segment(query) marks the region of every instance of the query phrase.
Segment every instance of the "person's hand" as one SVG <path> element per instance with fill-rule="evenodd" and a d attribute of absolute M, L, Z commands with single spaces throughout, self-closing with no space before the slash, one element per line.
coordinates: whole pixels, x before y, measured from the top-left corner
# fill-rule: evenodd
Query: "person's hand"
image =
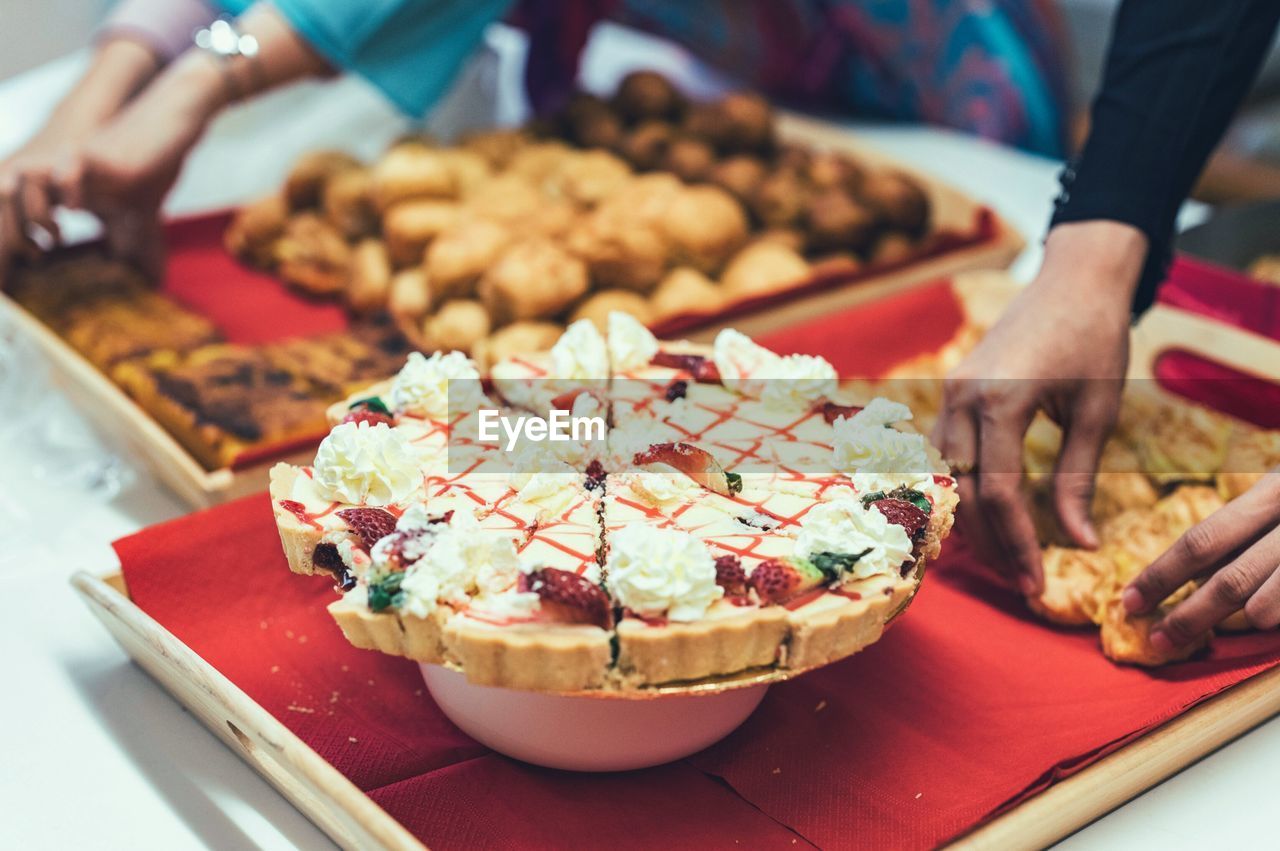
<path fill-rule="evenodd" d="M 128 39 L 113 39 L 104 43 L 95 54 L 89 70 L 53 112 L 46 124 L 17 151 L 0 161 L 0 281 L 11 257 L 36 251 L 38 245 L 32 241 L 33 230 L 43 233 L 43 247 L 55 246 L 61 238 L 53 212 L 63 194 L 64 183 L 74 175 L 82 144 L 117 113 L 122 106 L 157 71 L 157 59 L 145 46 Z"/>
<path fill-rule="evenodd" d="M 1021 492 L 1023 437 L 1037 411 L 1043 410 L 1063 428 L 1063 443 L 1054 478 L 1054 503 L 1064 529 L 1078 545 L 1093 548 L 1099 543 L 1088 514 L 1100 453 L 1116 419 L 1128 358 L 1130 304 L 1146 250 L 1145 236 L 1127 225 L 1101 221 L 1062 225 L 1050 232 L 1042 271 L 965 361 L 947 377 L 942 413 L 933 436 L 957 474 L 960 493 L 960 516 L 967 536 L 992 563 L 1009 573 L 1024 594 L 1033 595 L 1042 591 L 1042 569 L 1035 527 Z"/>
<path fill-rule="evenodd" d="M 1171 549 L 1146 568 L 1124 591 L 1121 599 L 1127 611 L 1134 615 L 1147 614 L 1187 581 L 1210 574 L 1206 582 L 1167 614 L 1150 632 L 1151 645 L 1160 653 L 1170 653 L 1202 635 L 1242 608 L 1249 624 L 1256 629 L 1272 629 L 1280 625 L 1280 468 L 1275 469 L 1242 495 L 1184 534 Z"/>

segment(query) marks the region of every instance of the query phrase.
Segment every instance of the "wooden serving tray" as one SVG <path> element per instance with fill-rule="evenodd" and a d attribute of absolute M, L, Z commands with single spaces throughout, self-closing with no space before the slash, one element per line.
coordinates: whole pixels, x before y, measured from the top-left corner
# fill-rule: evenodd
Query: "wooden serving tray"
<path fill-rule="evenodd" d="M 425 849 L 423 844 L 285 726 L 132 602 L 120 573 L 99 577 L 80 571 L 72 580 L 74 587 L 134 661 L 341 847 L 349 849 Z M 952 849 L 1032 849 L 1046 847 L 1119 806 L 1280 712 L 1280 667 L 1251 678 L 1187 712 L 956 841 Z"/>
<path fill-rule="evenodd" d="M 928 175 L 919 174 L 855 139 L 848 131 L 828 123 L 792 115 L 781 116 L 778 129 L 784 138 L 826 149 L 847 151 L 878 167 L 893 168 L 912 175 L 927 188 L 937 227 L 968 233 L 979 216 L 989 215 L 994 236 L 980 244 L 949 250 L 893 270 L 851 281 L 801 282 L 796 293 L 784 293 L 734 306 L 721 315 L 679 317 L 672 330 L 675 335 L 708 340 L 721 328 L 731 326 L 753 335 L 905 290 L 970 269 L 1006 267 L 1024 247 L 1023 238 L 1009 224 L 957 190 Z M 207 471 L 186 449 L 107 377 L 36 318 L 0 292 L 0 306 L 45 352 L 58 380 L 69 397 L 99 426 L 124 439 L 153 474 L 192 508 L 210 507 L 265 488 L 268 468 L 277 461 L 308 463 L 315 446 L 282 450 L 281 454 L 241 467 Z"/>

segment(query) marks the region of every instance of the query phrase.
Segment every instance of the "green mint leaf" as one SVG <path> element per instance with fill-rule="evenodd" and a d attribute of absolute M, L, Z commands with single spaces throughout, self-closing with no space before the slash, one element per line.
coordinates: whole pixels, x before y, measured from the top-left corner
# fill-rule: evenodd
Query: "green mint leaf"
<path fill-rule="evenodd" d="M 362 408 L 371 412 L 391 416 L 391 412 L 381 398 L 375 396 L 355 401 L 349 405 L 349 410 L 353 410 Z"/>
<path fill-rule="evenodd" d="M 370 582 L 368 588 L 368 601 L 371 612 L 379 612 L 390 607 L 399 607 L 404 602 L 404 593 L 400 589 L 401 582 L 406 574 L 402 571 L 390 573 L 375 581 Z"/>
<path fill-rule="evenodd" d="M 837 580 L 861 558 L 871 552 L 872 548 L 868 548 L 858 553 L 836 553 L 826 551 L 810 555 L 809 559 L 813 565 L 821 571 L 827 581 L 832 582 Z"/>
<path fill-rule="evenodd" d="M 865 507 L 868 506 L 877 501 L 888 497 L 884 491 L 876 491 L 867 494 L 862 497 L 862 501 Z"/>
<path fill-rule="evenodd" d="M 741 475 L 731 472 L 726 471 L 725 473 L 730 495 L 735 495 L 741 492 L 743 487 L 743 481 Z"/>

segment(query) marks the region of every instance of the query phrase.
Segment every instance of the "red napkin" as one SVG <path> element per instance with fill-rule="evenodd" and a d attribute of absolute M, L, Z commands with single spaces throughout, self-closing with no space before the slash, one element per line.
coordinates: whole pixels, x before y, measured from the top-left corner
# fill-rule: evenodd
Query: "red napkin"
<path fill-rule="evenodd" d="M 789 846 L 794 838 L 824 847 L 927 848 L 954 837 L 1204 699 L 1280 661 L 1280 635 L 1221 637 L 1205 658 L 1157 672 L 1115 667 L 1101 656 L 1092 633 L 1055 630 L 1029 618 L 1022 603 L 989 579 L 954 538 L 911 609 L 881 642 L 860 655 L 772 689 L 757 713 L 730 738 L 693 758 L 661 768 L 615 775 L 580 775 L 530 767 L 493 754 L 458 731 L 433 705 L 413 662 L 351 648 L 322 609 L 333 597 L 328 580 L 293 576 L 286 568 L 266 496 L 260 495 L 145 530 L 116 544 L 131 595 L 137 604 L 286 725 L 431 847 L 729 846 Z"/>
<path fill-rule="evenodd" d="M 311 301 L 289 289 L 275 277 L 241 264 L 224 249 L 222 236 L 230 219 L 229 213 L 177 220 L 166 226 L 169 255 L 162 289 L 177 300 L 210 319 L 230 342 L 245 344 L 269 343 L 289 337 L 308 336 L 343 330 L 349 326 L 343 306 L 333 302 Z"/>

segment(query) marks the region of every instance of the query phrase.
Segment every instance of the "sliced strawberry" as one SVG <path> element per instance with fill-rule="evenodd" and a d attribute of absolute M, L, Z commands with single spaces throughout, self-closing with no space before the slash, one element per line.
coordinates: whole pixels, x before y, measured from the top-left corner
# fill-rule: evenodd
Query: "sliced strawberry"
<path fill-rule="evenodd" d="M 613 620 L 612 609 L 606 595 L 598 585 L 575 573 L 554 568 L 542 568 L 522 577 L 521 588 L 538 594 L 543 612 L 557 622 L 575 624 L 589 624 L 608 629 L 612 627 Z"/>
<path fill-rule="evenodd" d="M 781 603 L 821 585 L 824 579 L 823 573 L 806 560 L 794 560 L 768 559 L 757 565 L 749 577 L 749 583 L 763 601 L 771 603 Z"/>
<path fill-rule="evenodd" d="M 715 364 L 712 360 L 704 356 L 690 353 L 681 353 L 660 351 L 652 357 L 651 364 L 655 366 L 660 366 L 687 371 L 698 383 L 720 383 L 721 377 Z"/>
<path fill-rule="evenodd" d="M 356 578 L 347 568 L 334 544 L 330 543 L 320 543 L 314 548 L 312 556 L 314 567 L 330 571 L 334 576 L 339 588 L 344 591 L 350 590 L 356 586 Z"/>
<path fill-rule="evenodd" d="M 716 575 L 716 583 L 724 589 L 727 598 L 738 598 L 745 597 L 748 591 L 748 577 L 738 557 L 730 554 L 717 557 L 715 561 Z"/>
<path fill-rule="evenodd" d="M 878 509 L 890 523 L 898 525 L 904 529 L 909 537 L 914 538 L 920 534 L 928 525 L 929 515 L 915 504 L 906 500 L 890 497 L 872 501 L 871 505 Z"/>
<path fill-rule="evenodd" d="M 362 545 L 366 551 L 371 550 L 378 540 L 395 532 L 396 517 L 382 508 L 353 508 L 340 511 L 336 514 L 345 521 L 350 529 L 360 537 Z"/>
<path fill-rule="evenodd" d="M 675 380 L 667 388 L 665 392 L 665 397 L 667 401 L 674 402 L 678 399 L 683 398 L 687 395 L 688 383 L 683 380 Z"/>
<path fill-rule="evenodd" d="M 553 410 L 572 410 L 577 398 L 588 390 L 585 388 L 579 388 L 561 393 L 552 399 L 551 406 Z"/>
<path fill-rule="evenodd" d="M 827 401 L 822 404 L 821 410 L 824 420 L 828 424 L 834 424 L 837 419 L 844 418 L 851 418 L 863 409 L 861 406 L 845 405 L 841 405 Z"/>
<path fill-rule="evenodd" d="M 392 417 L 386 414 L 366 409 L 360 409 L 351 411 L 344 416 L 341 423 L 367 423 L 371 426 L 379 424 L 394 425 L 394 421 Z"/>
<path fill-rule="evenodd" d="M 730 496 L 741 491 L 741 477 L 725 471 L 718 461 L 705 450 L 687 443 L 662 443 L 651 445 L 648 449 L 634 454 L 633 463 L 638 466 L 656 463 L 666 464 L 683 473 L 710 491 L 725 496 Z"/>

